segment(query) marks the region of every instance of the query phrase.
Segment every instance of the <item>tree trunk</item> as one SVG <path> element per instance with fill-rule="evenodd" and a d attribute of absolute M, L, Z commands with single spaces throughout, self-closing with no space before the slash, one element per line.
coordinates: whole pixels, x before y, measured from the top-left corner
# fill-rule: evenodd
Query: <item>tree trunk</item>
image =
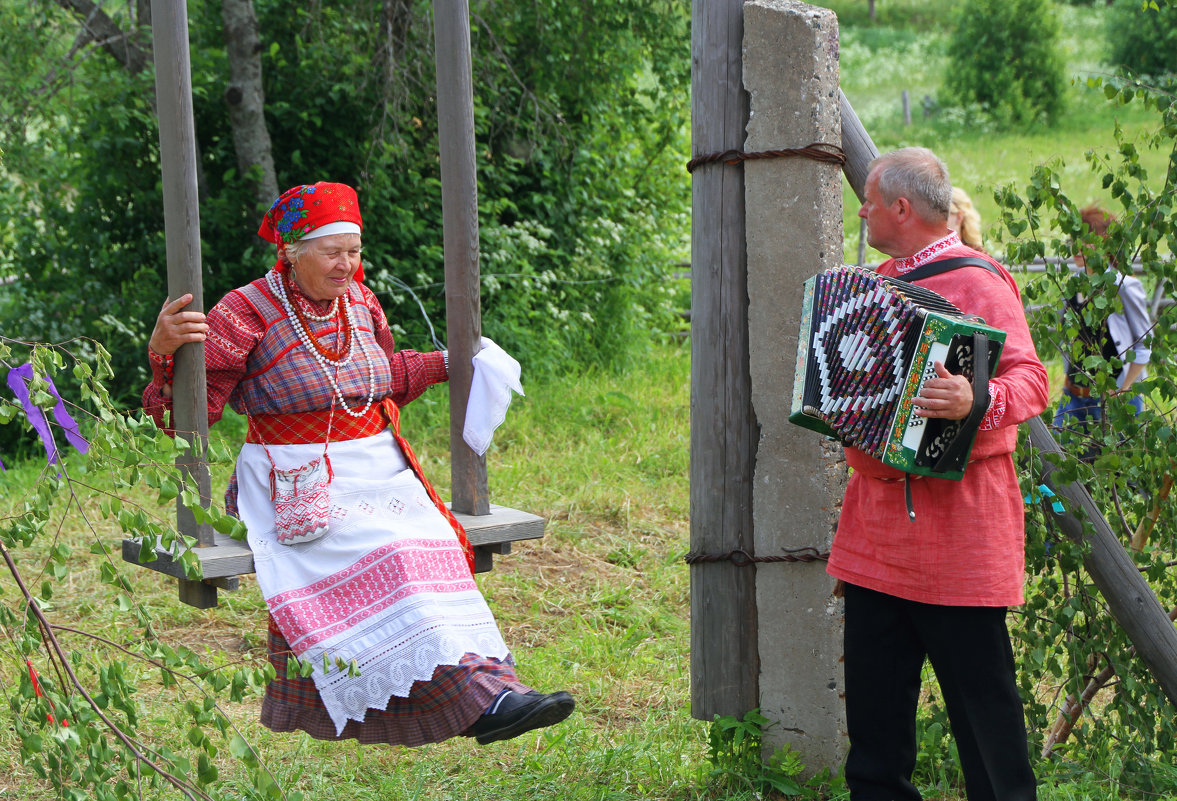
<path fill-rule="evenodd" d="M 138 74 L 149 62 L 150 54 L 143 50 L 133 39 L 132 34 L 124 32 L 99 6 L 89 0 L 57 0 L 64 9 L 72 11 L 80 17 L 84 31 L 90 39 L 101 44 L 103 48 L 132 74 Z"/>
<path fill-rule="evenodd" d="M 1094 698 L 1110 681 L 1116 674 L 1115 664 L 1110 663 L 1088 682 L 1079 699 L 1071 695 L 1066 696 L 1064 703 L 1054 724 L 1044 743 L 1041 753 L 1043 758 L 1049 757 L 1052 752 L 1067 740 L 1079 718 Z M 1177 607 L 1169 612 L 1169 619 L 1177 622 Z M 1137 650 L 1134 646 L 1129 648 L 1128 659 L 1136 657 Z"/>
<path fill-rule="evenodd" d="M 91 0 L 56 0 L 61 7 L 75 13 L 80 19 L 82 28 L 75 40 L 71 53 L 71 57 L 82 50 L 91 41 L 96 42 L 125 69 L 133 75 L 142 71 L 150 62 L 151 54 L 136 42 L 136 34 L 123 31 L 116 22 Z M 152 17 L 150 0 L 138 0 L 135 6 L 138 30 L 145 33 L 150 28 Z M 196 141 L 196 169 L 198 193 L 201 198 L 205 195 L 205 184 L 200 146 Z M 47 88 L 54 84 L 54 74 L 51 70 L 44 83 Z M 151 104 L 158 116 L 157 98 L 153 94 Z"/>
<path fill-rule="evenodd" d="M 380 54 L 386 87 L 391 87 L 396 84 L 398 73 L 406 67 L 401 62 L 412 19 L 411 8 L 406 0 L 383 0 L 380 23 L 382 50 Z"/>
<path fill-rule="evenodd" d="M 279 195 L 270 139 L 264 116 L 264 95 L 260 54 L 261 47 L 257 20 L 252 0 L 221 0 L 224 35 L 230 68 L 230 82 L 225 92 L 239 171 L 250 188 L 256 209 L 261 212 L 268 208 Z"/>

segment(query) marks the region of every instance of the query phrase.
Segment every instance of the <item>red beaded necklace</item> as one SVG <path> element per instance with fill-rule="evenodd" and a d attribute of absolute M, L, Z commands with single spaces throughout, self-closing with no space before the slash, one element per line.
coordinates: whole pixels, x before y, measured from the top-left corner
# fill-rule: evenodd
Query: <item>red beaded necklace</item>
<path fill-rule="evenodd" d="M 308 317 L 301 307 L 301 304 L 296 297 L 290 305 L 294 312 L 299 324 L 307 334 L 307 338 L 316 350 L 323 356 L 332 361 L 338 361 L 350 353 L 352 336 L 352 331 L 350 315 L 341 313 L 345 306 L 337 301 L 333 304 L 334 312 L 334 318 L 338 326 L 337 330 L 342 330 L 342 335 L 337 348 L 331 348 L 323 343 L 321 339 L 314 334 Z M 293 294 L 292 290 L 298 289 L 295 283 L 287 274 L 287 280 L 289 289 L 288 294 Z"/>

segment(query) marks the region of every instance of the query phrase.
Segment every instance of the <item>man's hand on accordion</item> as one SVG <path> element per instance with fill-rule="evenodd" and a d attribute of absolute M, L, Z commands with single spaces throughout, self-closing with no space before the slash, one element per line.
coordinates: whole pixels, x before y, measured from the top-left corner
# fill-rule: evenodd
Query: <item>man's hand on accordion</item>
<path fill-rule="evenodd" d="M 965 376 L 949 373 L 942 362 L 933 363 L 936 376 L 925 381 L 918 396 L 913 399 L 913 403 L 917 408 L 915 412 L 916 416 L 957 420 L 964 419 L 971 411 L 973 400 L 973 393 L 971 384 Z"/>

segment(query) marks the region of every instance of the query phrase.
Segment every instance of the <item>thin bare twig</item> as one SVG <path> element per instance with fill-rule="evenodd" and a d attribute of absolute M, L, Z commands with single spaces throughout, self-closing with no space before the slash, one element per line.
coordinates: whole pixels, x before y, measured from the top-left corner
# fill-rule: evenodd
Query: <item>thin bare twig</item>
<path fill-rule="evenodd" d="M 37 619 L 44 634 L 47 646 L 51 647 L 61 666 L 69 677 L 70 683 L 86 701 L 96 715 L 137 760 L 149 766 L 169 783 L 185 794 L 189 799 L 213 800 L 190 782 L 165 770 L 160 764 L 148 757 L 134 740 L 103 712 L 78 679 L 71 667 L 67 656 L 53 633 L 51 625 L 42 612 L 25 584 L 15 563 L 7 548 L 0 541 L 0 552 L 19 589 L 27 601 L 29 609 Z"/>

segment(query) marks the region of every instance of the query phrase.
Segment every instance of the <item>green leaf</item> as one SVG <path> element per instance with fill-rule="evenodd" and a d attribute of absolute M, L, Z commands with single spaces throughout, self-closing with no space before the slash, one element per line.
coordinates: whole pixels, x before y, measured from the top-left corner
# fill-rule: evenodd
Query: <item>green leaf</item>
<path fill-rule="evenodd" d="M 239 760 L 251 756 L 251 751 L 249 745 L 240 735 L 235 733 L 230 739 L 229 744 L 229 750 L 232 755 Z"/>
<path fill-rule="evenodd" d="M 219 777 L 219 772 L 215 764 L 211 761 L 207 755 L 202 754 L 198 757 L 197 766 L 197 773 L 199 782 L 203 785 L 207 785 L 216 781 Z"/>
<path fill-rule="evenodd" d="M 173 480 L 168 479 L 160 482 L 159 493 L 159 499 L 161 504 L 175 500 L 179 493 L 179 483 Z"/>

